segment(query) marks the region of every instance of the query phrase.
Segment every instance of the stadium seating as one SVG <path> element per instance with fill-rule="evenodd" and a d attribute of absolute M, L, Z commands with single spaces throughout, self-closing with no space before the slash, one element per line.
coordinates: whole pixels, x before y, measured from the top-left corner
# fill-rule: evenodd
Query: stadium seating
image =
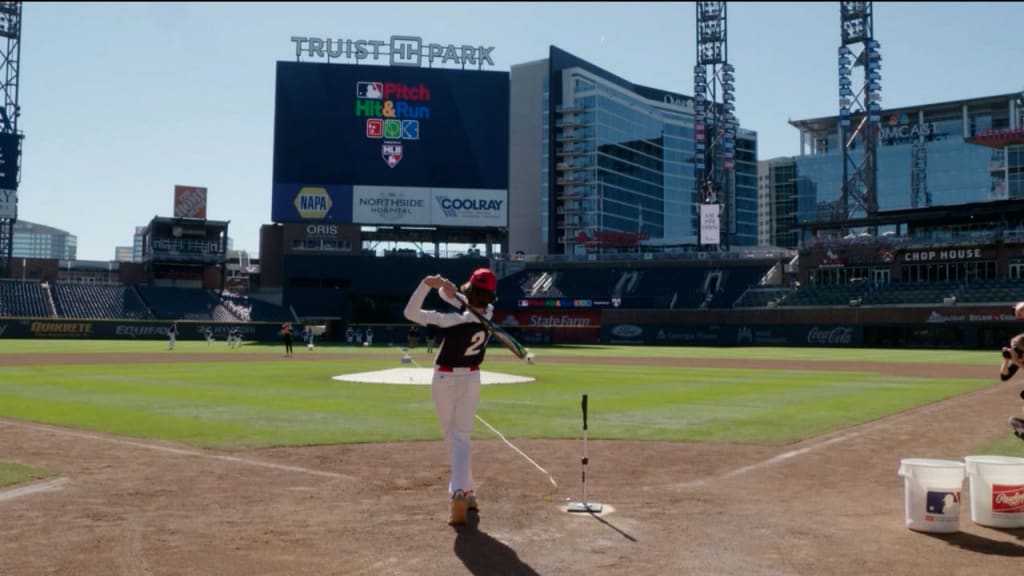
<path fill-rule="evenodd" d="M 21 317 L 40 318 L 51 317 L 45 293 L 45 286 L 37 281 L 31 281 L 0 279 L 0 317 Z"/>
<path fill-rule="evenodd" d="M 197 288 L 186 288 L 162 286 L 138 285 L 137 289 L 144 302 L 148 307 L 155 318 L 165 320 L 213 320 L 217 309 L 220 304 L 219 299 L 210 292 Z"/>
<path fill-rule="evenodd" d="M 61 283 L 51 285 L 50 290 L 57 316 L 63 318 L 92 319 L 125 319 L 146 320 L 154 317 L 133 288 L 124 286 L 88 284 L 69 284 Z"/>

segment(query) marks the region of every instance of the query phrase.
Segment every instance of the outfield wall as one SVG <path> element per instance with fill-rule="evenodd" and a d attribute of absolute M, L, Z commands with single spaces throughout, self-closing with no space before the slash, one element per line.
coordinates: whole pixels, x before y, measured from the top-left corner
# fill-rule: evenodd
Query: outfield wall
<path fill-rule="evenodd" d="M 841 307 L 825 309 L 658 310 L 521 311 L 496 313 L 494 318 L 527 346 L 566 344 L 620 344 L 694 346 L 755 346 L 992 349 L 1004 346 L 1013 335 L 1024 331 L 1024 324 L 1014 318 L 1008 306 L 921 306 L 894 308 Z M 164 340 L 169 322 L 155 321 L 0 318 L 0 338 Z M 223 341 L 231 328 L 239 328 L 245 341 L 280 342 L 279 323 L 224 323 L 204 321 L 179 321 L 180 340 L 201 340 L 205 327 L 212 329 L 217 340 Z M 350 324 L 332 321 L 318 340 L 348 343 L 348 327 L 362 334 L 369 328 L 373 329 L 373 345 L 405 345 L 411 324 Z M 301 341 L 302 325 L 295 325 L 296 341 Z M 362 343 L 362 337 L 351 343 Z"/>
<path fill-rule="evenodd" d="M 648 311 L 604 310 L 601 317 L 600 338 L 601 343 L 618 344 L 737 346 L 884 347 L 945 348 L 956 349 L 984 349 L 1004 346 L 1013 335 L 1024 331 L 1024 324 L 1016 320 L 1008 306 L 953 306 L 882 307 L 791 308 L 728 310 L 652 310 Z"/>
<path fill-rule="evenodd" d="M 10 318 L 0 320 L 0 338 L 79 339 L 83 340 L 100 339 L 131 340 L 166 340 L 170 322 L 121 320 L 86 320 Z M 179 340 L 204 340 L 203 330 L 207 327 L 211 329 L 216 339 L 223 341 L 231 329 L 238 328 L 244 341 L 265 341 L 280 340 L 280 323 L 220 323 L 197 321 L 178 321 Z M 297 333 L 301 333 L 301 327 L 297 327 Z"/>

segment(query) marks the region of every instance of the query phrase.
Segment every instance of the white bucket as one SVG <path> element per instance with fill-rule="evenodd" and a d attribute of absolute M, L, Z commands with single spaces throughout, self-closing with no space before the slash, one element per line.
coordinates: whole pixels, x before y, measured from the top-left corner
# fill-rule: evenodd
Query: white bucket
<path fill-rule="evenodd" d="M 965 458 L 967 472 L 970 482 L 971 512 L 972 520 L 978 524 L 991 527 L 1010 528 L 1024 527 L 1024 458 L 989 455 L 974 455 Z"/>
<path fill-rule="evenodd" d="M 909 529 L 925 532 L 950 533 L 959 531 L 961 495 L 965 473 L 964 464 L 958 461 L 931 459 L 903 459 L 898 472 L 905 480 L 905 502 L 906 524 Z"/>

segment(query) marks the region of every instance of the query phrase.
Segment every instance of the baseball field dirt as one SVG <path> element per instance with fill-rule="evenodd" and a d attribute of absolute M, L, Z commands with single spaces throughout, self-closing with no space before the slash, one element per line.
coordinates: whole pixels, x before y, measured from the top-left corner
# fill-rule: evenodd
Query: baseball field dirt
<path fill-rule="evenodd" d="M 559 482 L 556 493 L 545 475 L 496 438 L 474 441 L 474 468 L 482 507 L 469 526 L 455 529 L 447 525 L 445 456 L 440 442 L 394 443 L 220 452 L 0 418 L 0 459 L 48 470 L 53 478 L 0 491 L 0 574 L 5 576 L 310 575 L 604 575 L 859 575 L 874 574 L 1019 576 L 1024 565 L 1024 529 L 992 529 L 972 523 L 966 482 L 959 532 L 946 535 L 913 532 L 905 526 L 904 480 L 896 474 L 902 458 L 960 459 L 1009 431 L 1005 419 L 1019 411 L 1018 385 L 994 379 L 995 367 L 826 362 L 813 367 L 834 370 L 876 371 L 894 376 L 992 378 L 991 387 L 793 445 L 777 447 L 688 443 L 588 441 L 587 500 L 605 505 L 602 515 L 565 512 L 566 500 L 581 500 L 581 441 L 515 440 L 515 445 L 542 465 Z M 808 368 L 807 364 L 755 361 L 641 360 L 645 363 L 773 368 Z M 92 362 L 157 361 L 166 355 L 124 358 L 89 357 Z M 0 362 L 31 363 L 32 358 L 0 358 Z M 47 363 L 74 361 L 47 355 Z M 202 355 L 193 360 L 215 361 L 218 356 Z"/>

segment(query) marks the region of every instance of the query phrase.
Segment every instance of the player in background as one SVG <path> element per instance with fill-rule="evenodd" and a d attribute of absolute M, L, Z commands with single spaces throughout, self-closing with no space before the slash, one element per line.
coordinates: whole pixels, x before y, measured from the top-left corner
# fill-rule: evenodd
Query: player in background
<path fill-rule="evenodd" d="M 285 350 L 285 357 L 292 357 L 293 353 L 293 330 L 291 322 L 285 322 L 281 328 L 281 334 L 284 340 Z"/>
<path fill-rule="evenodd" d="M 373 331 L 371 327 L 367 327 L 365 333 L 365 341 L 368 346 L 372 346 L 373 335 Z"/>
<path fill-rule="evenodd" d="M 1001 381 L 1007 381 L 1015 375 L 1024 365 L 1024 332 L 1015 336 L 1011 339 L 1009 347 L 1002 348 L 1002 364 L 1000 370 L 1000 377 Z M 1024 441 L 1024 418 L 1017 416 L 1009 418 L 1009 423 L 1017 437 Z M 1024 391 L 1021 391 L 1020 396 L 1024 400 Z"/>
<path fill-rule="evenodd" d="M 213 342 L 215 340 L 213 330 L 208 327 L 204 327 L 202 332 L 205 340 L 208 346 L 209 347 Z"/>
<path fill-rule="evenodd" d="M 450 526 L 466 524 L 468 511 L 478 509 L 471 463 L 471 432 L 480 398 L 480 366 L 484 360 L 489 334 L 483 325 L 467 310 L 444 312 L 421 309 L 430 290 L 436 290 L 445 302 L 454 302 L 457 289 L 465 295 L 469 305 L 488 318 L 492 316 L 497 280 L 492 270 L 481 268 L 473 272 L 468 281 L 460 287 L 438 275 L 426 276 L 411 295 L 404 311 L 405 317 L 418 325 L 435 327 L 440 342 L 436 356 L 431 385 L 431 396 L 442 431 L 450 465 L 448 492 L 450 499 Z"/>
<path fill-rule="evenodd" d="M 174 350 L 175 345 L 179 332 L 177 322 L 173 322 L 171 326 L 168 328 L 167 333 L 169 340 L 168 346 L 168 350 Z"/>

